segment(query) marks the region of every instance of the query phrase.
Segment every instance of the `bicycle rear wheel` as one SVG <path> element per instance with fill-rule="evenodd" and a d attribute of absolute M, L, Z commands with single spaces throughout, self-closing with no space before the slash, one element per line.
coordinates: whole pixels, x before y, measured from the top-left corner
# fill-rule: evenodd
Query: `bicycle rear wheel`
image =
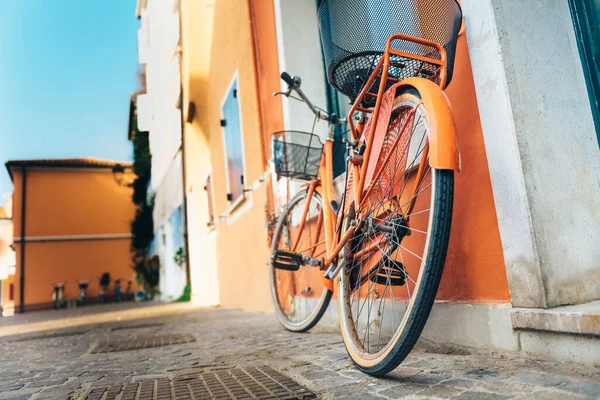
<path fill-rule="evenodd" d="M 273 236 L 270 267 L 271 271 L 271 293 L 277 316 L 282 325 L 288 330 L 296 332 L 303 332 L 312 328 L 321 318 L 327 308 L 333 293 L 324 286 L 322 261 L 326 255 L 323 210 L 323 203 L 319 194 L 314 192 L 309 199 L 307 190 L 303 190 L 294 196 L 280 217 Z M 273 261 L 278 251 L 285 251 L 304 258 L 305 262 L 300 264 L 295 271 L 276 268 Z M 308 201 L 308 210 L 303 228 L 299 228 Z M 320 261 L 321 265 L 313 265 L 316 261 Z"/>
<path fill-rule="evenodd" d="M 402 89 L 396 96 L 390 121 L 385 137 L 376 139 L 377 154 L 370 154 L 374 167 L 367 173 L 366 196 L 359 206 L 350 206 L 345 224 L 347 229 L 352 221 L 358 219 L 362 222 L 340 255 L 345 265 L 340 274 L 339 285 L 340 290 L 339 313 L 345 346 L 355 365 L 364 372 L 377 376 L 385 374 L 398 366 L 411 350 L 422 332 L 433 304 L 442 274 L 447 250 L 452 216 L 453 194 L 453 171 L 431 169 L 428 158 L 429 130 L 426 109 L 417 90 L 411 87 Z"/>

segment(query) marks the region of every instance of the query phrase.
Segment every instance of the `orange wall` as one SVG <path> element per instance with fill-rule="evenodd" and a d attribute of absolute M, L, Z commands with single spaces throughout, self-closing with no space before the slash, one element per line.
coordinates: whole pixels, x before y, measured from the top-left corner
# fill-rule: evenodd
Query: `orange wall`
<path fill-rule="evenodd" d="M 130 266 L 130 239 L 119 239 L 115 240 L 61 241 L 51 242 L 32 242 L 26 243 L 25 286 L 25 304 L 29 305 L 52 302 L 52 284 L 62 281 L 66 282 L 64 298 L 79 298 L 79 290 L 77 284 L 77 279 L 88 279 L 90 283 L 87 292 L 89 298 L 97 297 L 99 293 L 99 278 L 105 272 L 110 273 L 112 279 L 125 279 L 121 284 L 124 291 L 126 287 L 126 280 L 133 279 L 134 273 Z M 17 262 L 16 289 L 15 304 L 19 303 L 19 266 Z M 17 261 L 19 260 L 21 247 L 17 244 Z M 114 281 L 109 287 L 109 294 L 112 294 Z"/>
<path fill-rule="evenodd" d="M 459 38 L 453 79 L 446 91 L 452 105 L 457 125 L 462 168 L 460 173 L 455 174 L 455 195 L 452 230 L 445 269 L 437 299 L 458 300 L 491 300 L 510 301 L 510 297 L 489 173 L 468 50 L 466 37 L 463 33 Z"/>
<path fill-rule="evenodd" d="M 264 151 L 268 159 L 271 155 L 271 137 L 272 133 L 283 130 L 284 124 L 281 98 L 272 95 L 273 93 L 281 90 L 277 43 L 277 37 L 275 33 L 276 25 L 273 1 L 251 0 L 249 2 L 254 37 L 253 38 L 258 80 L 258 93 L 260 105 L 262 133 L 264 140 Z"/>
<path fill-rule="evenodd" d="M 134 213 L 134 207 L 131 200 L 132 190 L 127 187 L 118 185 L 114 179 L 110 169 L 68 170 L 61 169 L 47 170 L 37 169 L 31 170 L 27 169 L 27 201 L 26 232 L 28 236 L 105 234 L 130 232 L 130 222 Z M 14 193 L 14 221 L 15 237 L 20 237 L 21 199 L 21 172 L 17 170 L 13 172 L 15 188 Z"/>
<path fill-rule="evenodd" d="M 79 297 L 77 279 L 90 279 L 90 286 L 87 293 L 90 298 L 98 295 L 98 280 L 102 273 L 109 272 L 112 278 L 132 279 L 134 274 L 131 268 L 130 239 L 56 240 L 51 236 L 130 234 L 130 223 L 134 214 L 134 206 L 131 200 L 132 188 L 117 185 L 109 169 L 68 170 L 62 169 L 28 169 L 26 193 L 26 238 L 44 238 L 44 241 L 25 241 L 25 306 L 51 302 L 52 283 L 66 281 L 65 297 Z M 20 171 L 14 170 L 13 175 L 14 190 L 13 217 L 16 249 L 17 271 L 15 278 L 15 303 L 19 305 L 20 293 L 21 245 L 19 241 L 21 233 L 21 204 L 22 179 Z"/>
<path fill-rule="evenodd" d="M 462 170 L 455 178 L 455 199 L 453 224 L 449 250 L 444 275 L 438 295 L 438 299 L 451 300 L 490 300 L 509 301 L 510 297 L 504 263 L 488 168 L 466 38 L 464 34 L 459 37 L 453 80 L 446 91 L 452 104 L 458 129 L 462 164 Z M 271 82 L 270 93 L 279 89 L 279 69 L 276 40 L 275 23 L 268 16 L 273 16 L 273 2 L 261 2 L 255 0 L 257 23 L 261 58 L 259 71 L 266 75 L 260 77 L 260 82 Z M 276 131 L 282 124 L 281 113 L 281 102 L 278 108 L 273 105 L 266 106 L 262 109 L 270 113 L 267 118 L 270 124 L 266 134 Z M 275 98 L 271 97 L 271 102 L 279 101 Z"/>

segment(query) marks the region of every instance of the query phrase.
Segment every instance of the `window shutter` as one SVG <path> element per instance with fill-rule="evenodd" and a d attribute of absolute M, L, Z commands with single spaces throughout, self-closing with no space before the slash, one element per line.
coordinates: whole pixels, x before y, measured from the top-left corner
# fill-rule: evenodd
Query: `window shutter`
<path fill-rule="evenodd" d="M 204 188 L 206 192 L 208 208 L 208 222 L 207 224 L 209 227 L 214 225 L 215 221 L 214 220 L 214 213 L 213 194 L 211 174 L 206 179 L 205 186 Z"/>
<path fill-rule="evenodd" d="M 221 125 L 223 128 L 225 146 L 225 155 L 229 192 L 226 197 L 229 202 L 234 202 L 244 195 L 244 185 L 243 178 L 244 174 L 243 155 L 243 145 L 240 116 L 240 108 L 238 98 L 238 83 L 236 79 L 226 95 L 222 110 L 222 116 Z"/>

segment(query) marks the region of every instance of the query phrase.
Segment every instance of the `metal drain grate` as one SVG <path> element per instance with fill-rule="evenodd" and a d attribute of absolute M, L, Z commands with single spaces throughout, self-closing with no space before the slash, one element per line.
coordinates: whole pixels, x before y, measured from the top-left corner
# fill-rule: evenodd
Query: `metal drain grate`
<path fill-rule="evenodd" d="M 88 331 L 84 330 L 79 330 L 77 331 L 58 332 L 52 331 L 43 333 L 13 340 L 11 342 L 20 342 L 44 339 L 58 338 L 74 336 L 82 335 Z"/>
<path fill-rule="evenodd" d="M 130 350 L 134 350 L 171 345 L 181 344 L 194 342 L 195 338 L 190 334 L 168 334 L 170 335 L 165 335 L 141 337 L 136 339 L 107 341 L 98 343 L 91 351 L 92 354 L 125 351 Z"/>
<path fill-rule="evenodd" d="M 315 399 L 316 395 L 300 385 L 295 381 L 267 366 L 251 367 L 230 367 L 221 367 L 207 368 L 194 373 L 176 376 L 171 379 L 158 379 L 114 385 L 109 387 L 93 389 L 85 399 L 90 400 L 164 400 L 187 399 L 193 400 L 204 399 L 224 400 L 247 399 Z"/>
<path fill-rule="evenodd" d="M 124 330 L 133 329 L 137 329 L 153 327 L 159 327 L 164 326 L 164 323 L 147 323 L 147 324 L 127 325 L 119 326 L 111 328 L 112 331 Z"/>

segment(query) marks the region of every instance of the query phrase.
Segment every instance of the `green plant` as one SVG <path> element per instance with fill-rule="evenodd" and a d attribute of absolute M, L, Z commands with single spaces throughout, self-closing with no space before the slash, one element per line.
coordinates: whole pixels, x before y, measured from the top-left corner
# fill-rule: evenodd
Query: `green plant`
<path fill-rule="evenodd" d="M 148 132 L 139 132 L 137 129 L 137 123 L 134 118 L 134 123 L 136 127 L 132 137 L 133 151 L 133 171 L 136 177 L 132 185 L 134 190 L 133 197 L 134 204 L 141 205 L 147 202 L 147 190 L 151 175 L 151 157 Z"/>
<path fill-rule="evenodd" d="M 152 202 L 146 202 L 137 206 L 135 216 L 131 224 L 131 231 L 132 235 L 131 248 L 134 255 L 134 259 L 142 256 L 146 256 L 149 247 L 154 237 L 153 226 L 153 206 Z"/>
<path fill-rule="evenodd" d="M 185 254 L 184 249 L 183 247 L 179 247 L 175 253 L 173 258 L 175 263 L 179 266 L 182 266 L 185 261 Z"/>
<path fill-rule="evenodd" d="M 148 251 L 154 237 L 153 216 L 153 199 L 148 199 L 148 187 L 151 177 L 151 157 L 148 132 L 140 132 L 137 128 L 137 116 L 135 102 L 133 105 L 130 127 L 134 127 L 131 133 L 133 149 L 133 171 L 136 177 L 132 185 L 133 189 L 132 201 L 136 206 L 135 216 L 131 224 L 131 230 L 132 236 L 131 247 L 133 267 L 136 273 L 136 279 L 142 283 L 148 299 L 152 299 L 158 292 L 160 261 L 157 256 L 148 258 Z"/>
<path fill-rule="evenodd" d="M 147 299 L 152 300 L 159 292 L 158 288 L 160 268 L 160 261 L 158 256 L 154 256 L 152 257 L 140 257 L 134 261 L 134 269 L 136 273 L 136 279 L 143 285 L 146 296 Z"/>
<path fill-rule="evenodd" d="M 177 302 L 187 302 L 191 301 L 191 283 L 188 281 L 181 296 L 176 300 L 174 301 Z"/>

